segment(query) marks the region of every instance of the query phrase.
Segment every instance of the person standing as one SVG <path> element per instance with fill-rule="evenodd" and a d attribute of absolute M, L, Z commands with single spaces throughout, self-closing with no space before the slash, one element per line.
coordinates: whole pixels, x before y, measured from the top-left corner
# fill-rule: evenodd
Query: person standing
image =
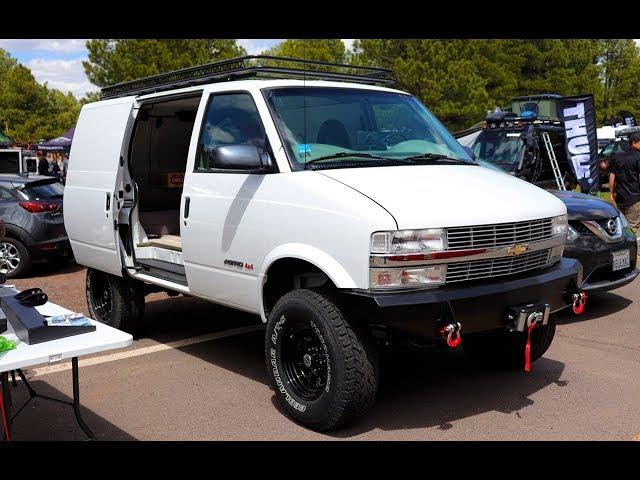
<path fill-rule="evenodd" d="M 609 187 L 614 203 L 627 219 L 631 228 L 638 238 L 640 231 L 640 132 L 635 132 L 629 135 L 629 150 L 617 155 L 610 165 Z"/>
<path fill-rule="evenodd" d="M 68 161 L 69 159 L 67 154 L 63 154 L 62 156 L 62 160 L 61 179 L 63 184 L 67 183 L 66 182 L 66 179 L 68 167 Z"/>
<path fill-rule="evenodd" d="M 48 175 L 49 169 L 49 163 L 46 158 L 43 152 L 39 151 L 37 155 L 38 158 L 37 169 L 39 175 Z"/>

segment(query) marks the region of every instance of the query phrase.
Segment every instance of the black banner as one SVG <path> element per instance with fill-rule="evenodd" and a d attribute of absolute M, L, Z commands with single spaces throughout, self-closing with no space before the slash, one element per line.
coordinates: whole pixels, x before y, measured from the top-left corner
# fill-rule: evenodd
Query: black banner
<path fill-rule="evenodd" d="M 564 127 L 566 140 L 565 145 L 567 157 L 583 193 L 595 193 L 599 191 L 599 173 L 597 161 L 597 142 L 595 109 L 593 96 L 589 94 L 580 96 L 564 97 L 561 101 L 561 107 L 560 112 Z"/>

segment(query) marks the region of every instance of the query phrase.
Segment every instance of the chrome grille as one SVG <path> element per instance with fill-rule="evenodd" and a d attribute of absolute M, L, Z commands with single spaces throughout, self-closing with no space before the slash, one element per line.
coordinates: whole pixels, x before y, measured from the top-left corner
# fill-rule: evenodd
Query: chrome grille
<path fill-rule="evenodd" d="M 507 246 L 519 243 L 526 243 L 550 238 L 552 235 L 552 218 L 537 220 L 490 225 L 459 227 L 453 227 L 447 228 L 447 232 L 448 250 L 461 250 Z"/>
<path fill-rule="evenodd" d="M 515 274 L 531 270 L 542 268 L 548 265 L 551 249 L 547 249 L 524 254 L 519 256 L 494 258 L 496 259 L 449 263 L 447 267 L 446 279 L 446 283 L 465 281 Z"/>

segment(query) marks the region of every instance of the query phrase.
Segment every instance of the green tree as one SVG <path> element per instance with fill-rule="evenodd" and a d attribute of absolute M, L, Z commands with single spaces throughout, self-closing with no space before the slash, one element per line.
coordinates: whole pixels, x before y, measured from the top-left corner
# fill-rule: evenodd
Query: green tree
<path fill-rule="evenodd" d="M 0 51 L 0 122 L 6 134 L 12 137 L 17 143 L 28 143 L 43 139 L 49 139 L 59 135 L 75 124 L 79 110 L 79 103 L 71 93 L 65 94 L 58 90 L 50 89 L 46 85 L 42 85 L 37 82 L 28 68 L 19 64 L 4 52 Z"/>
<path fill-rule="evenodd" d="M 287 39 L 262 53 L 268 55 L 319 61 L 337 63 L 345 63 L 346 59 L 346 51 L 344 43 L 339 39 Z"/>
<path fill-rule="evenodd" d="M 399 88 L 409 91 L 415 95 L 432 110 L 437 117 L 453 130 L 463 128 L 481 119 L 488 109 L 494 107 L 494 101 L 486 90 L 489 84 L 488 79 L 483 77 L 475 59 L 481 55 L 474 50 L 480 48 L 473 41 L 457 40 L 416 40 L 368 39 L 354 42 L 353 61 L 363 65 L 376 66 L 390 68 L 398 81 Z"/>
<path fill-rule="evenodd" d="M 88 61 L 83 61 L 83 66 L 88 79 L 94 84 L 100 87 L 157 74 L 225 59 L 245 55 L 245 50 L 232 39 L 126 39 L 122 40 L 112 39 L 96 39 L 87 41 Z"/>
<path fill-rule="evenodd" d="M 611 40 L 601 40 L 602 53 L 600 60 L 600 78 L 603 89 L 597 99 L 598 118 L 604 122 L 621 110 L 628 110 L 638 114 L 640 109 L 640 50 L 633 40 Z"/>
<path fill-rule="evenodd" d="M 399 82 L 399 86 L 418 96 L 452 131 L 474 124 L 483 118 L 487 110 L 499 106 L 505 106 L 513 96 L 525 94 L 554 93 L 565 95 L 584 93 L 593 93 L 597 100 L 602 94 L 603 85 L 600 79 L 602 46 L 599 41 L 586 39 L 570 40 L 526 40 L 512 39 L 490 40 L 356 40 L 352 60 L 361 64 L 391 68 Z"/>

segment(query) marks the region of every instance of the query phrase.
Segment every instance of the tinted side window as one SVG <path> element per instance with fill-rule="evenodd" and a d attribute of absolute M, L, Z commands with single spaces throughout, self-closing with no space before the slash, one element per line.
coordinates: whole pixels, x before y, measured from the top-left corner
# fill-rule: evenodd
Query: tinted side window
<path fill-rule="evenodd" d="M 228 94 L 212 95 L 208 105 L 200 135 L 196 157 L 196 169 L 201 171 L 216 168 L 215 161 L 214 149 L 221 145 L 254 145 L 264 149 L 266 145 L 266 135 L 258 112 L 252 97 L 247 93 L 234 93 Z"/>

